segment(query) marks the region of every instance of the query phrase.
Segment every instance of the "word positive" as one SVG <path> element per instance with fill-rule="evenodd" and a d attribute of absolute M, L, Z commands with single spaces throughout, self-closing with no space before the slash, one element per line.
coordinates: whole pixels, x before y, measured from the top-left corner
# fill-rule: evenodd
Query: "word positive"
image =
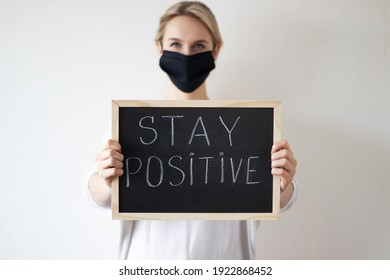
<path fill-rule="evenodd" d="M 138 157 L 131 157 L 126 159 L 126 186 L 131 187 L 131 177 L 139 175 L 144 165 L 146 169 L 145 174 L 145 181 L 149 187 L 157 187 L 161 185 L 165 179 L 165 174 L 171 174 L 175 172 L 173 176 L 176 180 L 168 179 L 170 186 L 194 185 L 194 176 L 202 176 L 204 185 L 208 184 L 210 175 L 214 177 L 217 173 L 219 183 L 224 183 L 228 180 L 233 184 L 243 179 L 247 185 L 258 184 L 262 182 L 255 181 L 254 176 L 257 170 L 253 167 L 260 156 L 250 156 L 246 158 L 240 158 L 236 160 L 231 157 L 225 159 L 221 151 L 219 159 L 211 156 L 201 157 L 195 157 L 194 153 L 190 153 L 189 157 L 183 158 L 182 156 L 176 155 L 164 160 L 156 156 L 151 156 L 143 160 Z"/>

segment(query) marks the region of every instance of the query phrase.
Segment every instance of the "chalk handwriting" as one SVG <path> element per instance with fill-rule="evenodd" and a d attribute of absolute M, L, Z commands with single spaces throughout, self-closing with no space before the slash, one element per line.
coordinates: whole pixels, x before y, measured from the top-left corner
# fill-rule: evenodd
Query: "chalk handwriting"
<path fill-rule="evenodd" d="M 171 120 L 171 146 L 174 146 L 175 142 L 174 139 L 175 141 L 175 135 L 174 131 L 175 133 L 174 119 L 177 118 L 183 118 L 183 116 L 162 116 L 162 118 L 170 118 Z"/>
<path fill-rule="evenodd" d="M 200 157 L 194 157 L 194 153 L 189 153 L 190 157 L 184 158 L 178 155 L 174 155 L 167 159 L 162 159 L 156 156 L 151 156 L 146 159 L 142 159 L 138 157 L 131 157 L 125 160 L 126 170 L 126 186 L 131 187 L 131 180 L 132 176 L 139 176 L 144 167 L 145 169 L 145 181 L 148 186 L 153 188 L 158 187 L 166 180 L 168 180 L 170 186 L 176 187 L 186 185 L 186 180 L 189 176 L 189 185 L 192 186 L 194 182 L 194 176 L 200 176 L 205 186 L 209 181 L 210 175 L 219 169 L 221 178 L 220 179 L 220 183 L 228 182 L 229 181 L 233 184 L 238 183 L 238 177 L 245 178 L 245 184 L 248 185 L 260 184 L 262 181 L 253 181 L 253 178 L 256 174 L 258 170 L 256 168 L 256 161 L 259 160 L 259 156 L 250 156 L 246 158 L 240 158 L 236 160 L 229 156 L 228 162 L 230 163 L 230 174 L 226 174 L 224 161 L 223 152 L 220 152 L 221 159 L 212 156 Z M 180 179 L 176 182 L 172 182 L 171 178 L 166 178 L 167 170 L 168 169 L 163 167 L 166 166 L 181 174 Z M 197 167 L 204 167 L 203 172 L 200 172 L 201 168 L 195 174 L 194 167 L 195 163 Z M 151 182 L 151 174 L 154 174 L 153 178 L 156 182 Z M 244 161 L 246 161 L 246 165 L 242 165 Z"/>
<path fill-rule="evenodd" d="M 152 116 L 146 116 L 142 118 L 141 118 L 139 122 L 139 126 L 142 128 L 153 131 L 154 132 L 154 136 L 152 140 L 149 142 L 145 142 L 141 136 L 140 139 L 140 140 L 142 144 L 147 145 L 153 144 L 157 138 L 158 135 L 156 130 L 155 129 L 151 127 L 147 127 L 143 125 L 142 126 L 142 122 L 146 119 L 151 119 L 151 122 L 153 125 L 154 121 L 154 117 Z"/>
<path fill-rule="evenodd" d="M 227 131 L 229 135 L 229 140 L 230 146 L 233 146 L 231 134 L 237 123 L 240 118 L 240 117 L 237 118 L 232 127 L 230 130 L 228 128 L 224 122 L 221 116 L 219 116 L 219 118 L 221 122 Z"/>
<path fill-rule="evenodd" d="M 155 124 L 155 116 L 145 116 L 140 119 L 138 124 L 141 129 L 146 130 L 146 135 L 139 136 L 140 142 L 144 145 L 150 145 L 156 142 L 159 136 L 157 128 L 165 130 L 162 124 Z M 210 138 L 208 133 L 204 122 L 202 116 L 199 116 L 196 121 L 189 136 L 188 141 L 188 145 L 191 145 L 193 142 L 195 137 L 200 137 L 204 138 L 204 142 L 207 146 L 211 146 Z M 182 119 L 185 117 L 181 115 L 165 115 L 160 117 L 163 119 L 170 119 L 170 145 L 175 146 L 176 125 L 176 120 Z M 229 128 L 226 123 L 221 116 L 218 117 L 222 127 L 227 131 L 228 136 L 228 140 L 231 147 L 233 146 L 233 139 L 232 134 L 241 116 L 238 116 L 231 127 Z"/>
<path fill-rule="evenodd" d="M 162 185 L 167 185 L 172 187 L 187 186 L 193 186 L 195 181 L 207 185 L 210 181 L 211 176 L 215 177 L 214 182 L 225 184 L 245 183 L 247 185 L 253 185 L 261 183 L 258 169 L 260 156 L 256 155 L 245 156 L 241 154 L 235 157 L 231 156 L 226 156 L 226 151 L 221 151 L 213 155 L 195 155 L 192 151 L 186 155 L 177 154 L 166 156 L 153 155 L 144 157 L 130 157 L 125 160 L 126 184 L 127 188 L 133 186 L 132 179 L 136 176 L 144 176 L 146 185 L 152 188 L 156 188 Z M 183 141 L 182 130 L 179 139 L 178 134 L 178 122 L 182 122 L 184 115 L 165 115 L 161 116 L 161 122 L 151 114 L 140 118 L 138 124 L 140 129 L 139 140 L 143 145 L 162 144 L 162 149 L 166 144 L 174 148 L 179 140 Z M 205 121 L 200 115 L 189 130 L 188 138 L 183 139 L 190 147 L 195 141 L 197 146 L 202 145 L 212 146 L 214 140 L 210 138 Z M 234 142 L 234 136 L 238 133 L 236 129 L 239 124 L 240 116 L 236 116 L 231 122 L 226 122 L 222 116 L 218 116 L 217 122 L 222 130 L 228 133 L 220 133 L 218 137 L 224 137 L 231 148 L 240 144 Z M 161 133 L 167 135 L 166 131 L 169 131 L 168 137 L 164 137 L 168 143 L 157 142 Z M 213 126 L 209 126 L 215 128 L 215 121 Z"/>
<path fill-rule="evenodd" d="M 190 139 L 188 143 L 188 145 L 192 145 L 191 144 L 193 140 L 194 136 L 198 137 L 202 136 L 206 138 L 205 139 L 206 141 L 208 146 L 210 146 L 210 143 L 207 132 L 202 120 L 202 117 L 200 116 L 197 121 L 192 131 L 192 133 Z M 199 124 L 201 125 L 203 132 L 204 133 L 201 133 L 195 134 L 195 130 L 196 131 Z"/>

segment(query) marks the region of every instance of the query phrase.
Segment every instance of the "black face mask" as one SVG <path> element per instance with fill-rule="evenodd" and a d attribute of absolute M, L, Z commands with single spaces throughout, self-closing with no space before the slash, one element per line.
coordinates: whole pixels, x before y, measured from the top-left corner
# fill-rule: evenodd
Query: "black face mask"
<path fill-rule="evenodd" d="M 160 59 L 160 65 L 161 69 L 167 73 L 174 85 L 182 91 L 188 93 L 195 91 L 206 79 L 211 71 L 215 68 L 214 59 L 211 51 L 204 52 L 189 56 L 184 55 L 179 53 L 168 51 L 164 51 Z"/>

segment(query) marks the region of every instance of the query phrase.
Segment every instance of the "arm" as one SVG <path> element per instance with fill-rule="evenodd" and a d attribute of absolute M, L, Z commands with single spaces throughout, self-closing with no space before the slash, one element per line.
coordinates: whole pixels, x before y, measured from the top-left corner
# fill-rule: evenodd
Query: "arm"
<path fill-rule="evenodd" d="M 271 151 L 272 171 L 271 170 L 272 175 L 280 176 L 281 183 L 280 186 L 281 190 L 280 203 L 280 207 L 283 208 L 287 205 L 294 193 L 294 188 L 292 184 L 295 174 L 296 170 L 297 162 L 291 149 L 286 139 L 274 144 Z"/>
<path fill-rule="evenodd" d="M 121 148 L 120 144 L 116 141 L 112 140 L 108 140 L 104 145 L 96 157 L 95 161 L 98 167 L 98 171 L 90 176 L 88 183 L 89 192 L 93 200 L 99 205 L 103 207 L 109 208 L 111 203 L 111 184 L 114 177 L 123 175 L 123 161 L 124 157 L 121 152 Z"/>
<path fill-rule="evenodd" d="M 294 193 L 294 191 L 295 191 L 293 186 L 292 183 L 290 183 L 287 188 L 285 188 L 282 192 L 281 190 L 280 199 L 280 208 L 282 209 L 288 204 Z"/>

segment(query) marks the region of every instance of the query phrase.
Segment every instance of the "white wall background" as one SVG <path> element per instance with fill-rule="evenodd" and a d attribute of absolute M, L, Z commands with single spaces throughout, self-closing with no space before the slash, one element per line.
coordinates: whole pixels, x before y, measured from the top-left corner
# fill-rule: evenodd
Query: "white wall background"
<path fill-rule="evenodd" d="M 299 163 L 297 175 L 301 184 L 299 202 L 277 222 L 264 222 L 259 233 L 258 259 L 390 259 L 390 124 L 390 0 L 238 0 L 204 1 L 212 8 L 219 21 L 225 44 L 209 81 L 209 95 L 215 99 L 278 99 L 283 101 L 283 136 L 289 139 Z M 0 198 L 0 259 L 116 259 L 117 233 L 116 223 L 111 221 L 109 212 L 96 209 L 88 201 L 83 184 L 84 175 L 92 162 L 104 131 L 110 121 L 111 99 L 162 99 L 166 89 L 166 75 L 158 68 L 158 57 L 153 41 L 159 16 L 175 1 L 85 0 L 0 0 Z"/>

